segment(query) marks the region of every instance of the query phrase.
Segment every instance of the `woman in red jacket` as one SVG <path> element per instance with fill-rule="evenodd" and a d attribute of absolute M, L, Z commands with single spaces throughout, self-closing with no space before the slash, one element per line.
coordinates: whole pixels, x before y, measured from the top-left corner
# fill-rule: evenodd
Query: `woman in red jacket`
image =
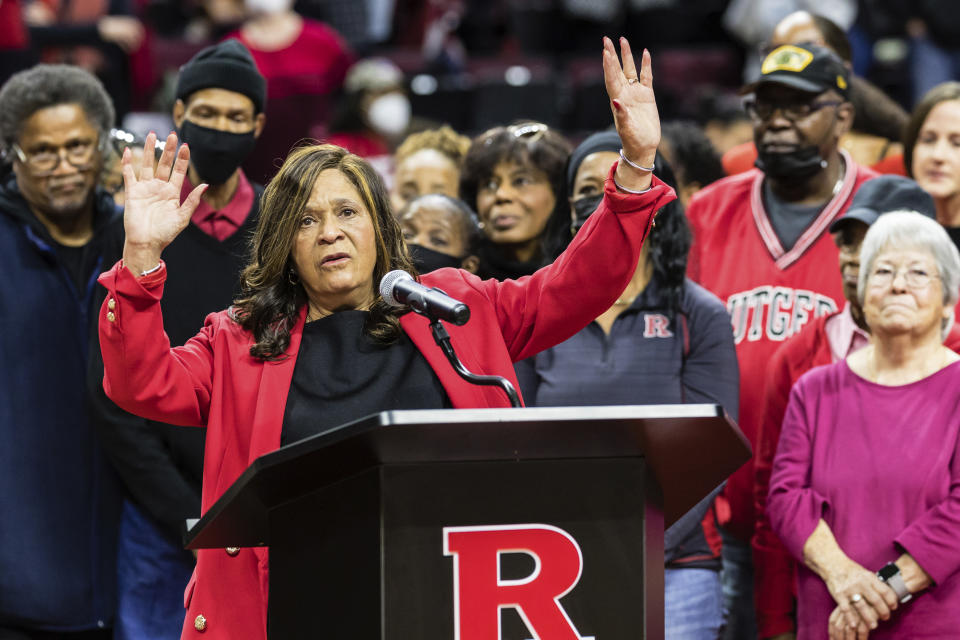
<path fill-rule="evenodd" d="M 160 253 L 187 224 L 205 186 L 197 187 L 181 205 L 178 198 L 190 154 L 184 145 L 175 156 L 176 136 L 171 134 L 155 173 L 148 162 L 136 173 L 127 152 L 124 159 L 126 241 L 122 260 L 99 279 L 109 292 L 99 318 L 107 394 L 120 406 L 145 418 L 207 428 L 202 505 L 206 511 L 256 457 L 291 442 L 382 409 L 508 406 L 498 390 L 470 385 L 459 378 L 433 343 L 426 318 L 387 306 L 376 292 L 381 277 L 390 270 L 412 268 L 383 183 L 365 161 L 331 145 L 302 148 L 291 154 L 264 194 L 250 262 L 244 273 L 244 294 L 230 310 L 210 315 L 200 333 L 183 346 L 171 349 L 163 332 L 160 307 L 165 270 Z M 603 57 L 605 81 L 626 159 L 611 170 L 603 202 L 568 249 L 554 264 L 521 281 L 483 281 L 462 270 L 442 269 L 423 277 L 424 285 L 440 287 L 470 306 L 473 318 L 465 327 L 449 327 L 453 343 L 468 369 L 506 376 L 516 385 L 512 363 L 568 338 L 608 307 L 630 279 L 655 212 L 674 197 L 673 191 L 650 174 L 660 133 L 647 52 L 638 75 L 626 40 L 621 40 L 622 68 L 612 42 L 605 39 Z M 184 599 L 188 612 L 182 637 L 266 638 L 268 549 L 202 550 Z"/>

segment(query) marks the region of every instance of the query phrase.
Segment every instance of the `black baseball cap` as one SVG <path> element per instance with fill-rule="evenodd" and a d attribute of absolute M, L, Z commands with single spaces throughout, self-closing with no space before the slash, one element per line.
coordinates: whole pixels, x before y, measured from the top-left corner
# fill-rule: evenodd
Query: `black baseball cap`
<path fill-rule="evenodd" d="M 773 83 L 791 87 L 805 92 L 816 93 L 833 90 L 846 97 L 848 92 L 850 78 L 849 71 L 840 58 L 830 50 L 820 46 L 810 44 L 782 45 L 767 55 L 761 66 L 761 77 L 741 90 L 740 94 L 753 93 L 760 85 Z"/>
<path fill-rule="evenodd" d="M 895 211 L 915 211 L 935 220 L 935 206 L 932 197 L 913 180 L 905 177 L 894 175 L 882 175 L 864 182 L 858 189 L 847 212 L 831 224 L 829 231 L 834 233 L 840 230 L 850 221 L 856 220 L 870 226 L 883 214 Z"/>

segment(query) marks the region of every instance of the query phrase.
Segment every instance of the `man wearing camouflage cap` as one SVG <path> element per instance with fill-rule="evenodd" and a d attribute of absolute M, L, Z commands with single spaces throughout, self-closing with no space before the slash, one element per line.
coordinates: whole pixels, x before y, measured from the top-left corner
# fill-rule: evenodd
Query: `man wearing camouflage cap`
<path fill-rule="evenodd" d="M 823 47 L 787 44 L 772 51 L 763 62 L 760 79 L 744 88 L 745 107 L 752 120 L 758 157 L 756 169 L 718 181 L 695 195 L 687 213 L 695 236 L 688 267 L 690 277 L 724 300 L 731 315 L 740 369 L 740 427 L 752 444 L 756 443 L 766 366 L 775 349 L 812 319 L 840 309 L 844 300 L 841 284 L 836 276 L 837 250 L 827 230 L 831 222 L 843 214 L 860 184 L 876 174 L 856 164 L 838 145 L 839 138 L 850 129 L 855 112 L 847 97 L 850 73 L 837 56 Z M 724 595 L 729 611 L 727 637 L 734 638 L 756 637 L 752 591 L 753 467 L 751 461 L 730 477 L 718 513 L 730 513 L 723 531 Z"/>

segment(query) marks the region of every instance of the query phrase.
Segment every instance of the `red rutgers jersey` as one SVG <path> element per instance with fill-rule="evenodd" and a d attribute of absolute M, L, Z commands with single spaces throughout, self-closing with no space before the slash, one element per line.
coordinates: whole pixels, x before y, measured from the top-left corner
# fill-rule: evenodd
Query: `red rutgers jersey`
<path fill-rule="evenodd" d="M 838 265 L 838 251 L 828 231 L 829 224 L 847 209 L 860 183 L 878 175 L 869 169 L 856 165 L 845 152 L 841 152 L 847 169 L 839 191 L 788 252 L 783 249 L 764 208 L 761 194 L 764 175 L 756 169 L 721 180 L 699 192 L 690 203 L 688 216 L 694 235 L 688 270 L 690 277 L 724 301 L 731 316 L 740 369 L 740 393 L 739 426 L 753 445 L 756 441 L 768 361 L 782 342 L 797 332 L 810 320 L 842 308 L 844 301 Z M 730 477 L 725 494 L 731 506 L 730 530 L 746 542 L 750 540 L 753 523 L 752 460 Z"/>

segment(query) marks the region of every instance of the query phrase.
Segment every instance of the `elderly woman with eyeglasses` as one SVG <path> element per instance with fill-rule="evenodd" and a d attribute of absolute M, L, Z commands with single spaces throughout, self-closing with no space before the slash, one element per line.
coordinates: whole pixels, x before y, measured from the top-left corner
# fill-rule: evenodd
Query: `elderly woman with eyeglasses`
<path fill-rule="evenodd" d="M 862 245 L 858 294 L 871 335 L 871 344 L 840 362 L 811 370 L 792 389 L 773 466 L 767 509 L 773 529 L 802 564 L 798 577 L 798 638 L 955 638 L 960 622 L 960 472 L 960 357 L 942 344 L 953 321 L 960 282 L 960 255 L 941 226 L 917 212 L 897 212 L 884 215 L 870 229 Z"/>
<path fill-rule="evenodd" d="M 478 249 L 479 265 L 478 276 L 500 280 L 512 279 L 531 274 L 549 262 L 561 237 L 569 237 L 569 204 L 564 197 L 565 168 L 571 148 L 564 138 L 545 124 L 527 121 L 488 130 L 473 141 L 464 159 L 460 182 L 460 197 L 475 208 L 485 236 Z"/>

